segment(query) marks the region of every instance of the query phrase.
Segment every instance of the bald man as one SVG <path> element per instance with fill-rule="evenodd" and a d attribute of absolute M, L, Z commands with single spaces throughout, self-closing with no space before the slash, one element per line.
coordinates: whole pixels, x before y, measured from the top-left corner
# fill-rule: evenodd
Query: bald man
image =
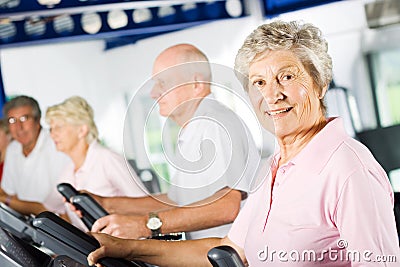
<path fill-rule="evenodd" d="M 93 226 L 92 231 L 105 233 L 124 238 L 139 238 L 174 232 L 187 232 L 187 239 L 197 239 L 207 237 L 222 237 L 226 235 L 240 209 L 242 201 L 246 198 L 249 185 L 259 162 L 259 155 L 253 140 L 245 125 L 234 112 L 215 100 L 211 91 L 211 70 L 207 57 L 195 46 L 188 44 L 180 44 L 168 48 L 160 53 L 153 64 L 153 77 L 154 85 L 150 96 L 158 102 L 160 115 L 169 118 L 180 126 L 181 130 L 177 142 L 177 170 L 171 179 L 171 183 L 168 193 L 140 198 L 102 198 L 95 196 L 107 211 L 114 214 L 98 219 Z M 142 215 L 128 215 L 133 213 Z"/>

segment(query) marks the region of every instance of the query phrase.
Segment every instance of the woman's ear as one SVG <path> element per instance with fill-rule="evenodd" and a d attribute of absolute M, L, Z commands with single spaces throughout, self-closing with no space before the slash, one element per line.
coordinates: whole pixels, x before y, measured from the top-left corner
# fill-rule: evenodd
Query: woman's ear
<path fill-rule="evenodd" d="M 84 138 L 86 138 L 87 134 L 88 136 L 89 131 L 89 127 L 85 124 L 86 125 L 81 125 L 79 129 L 78 137 L 81 139 Z"/>
<path fill-rule="evenodd" d="M 319 96 L 318 95 L 319 99 L 323 99 L 328 89 L 328 85 L 327 85 L 323 87 Z"/>

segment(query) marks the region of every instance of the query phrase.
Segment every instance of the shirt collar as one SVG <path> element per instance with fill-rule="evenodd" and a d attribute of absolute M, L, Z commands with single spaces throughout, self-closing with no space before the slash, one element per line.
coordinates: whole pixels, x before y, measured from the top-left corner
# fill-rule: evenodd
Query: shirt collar
<path fill-rule="evenodd" d="M 291 162 L 296 165 L 302 165 L 305 169 L 309 170 L 315 173 L 320 173 L 323 168 L 326 164 L 334 151 L 349 137 L 344 128 L 343 124 L 343 120 L 340 118 L 329 118 L 326 126 L 318 133 L 312 139 L 302 150 L 299 154 L 294 157 Z"/>
<path fill-rule="evenodd" d="M 40 153 L 41 148 L 43 145 L 45 141 L 46 137 L 47 134 L 43 128 L 41 128 L 35 145 L 33 149 L 29 154 L 28 157 L 37 153 Z M 21 151 L 22 149 L 22 144 L 21 146 Z M 35 152 L 38 151 L 40 152 Z"/>
<path fill-rule="evenodd" d="M 195 112 L 193 117 L 200 116 L 207 112 L 209 108 L 209 104 L 207 103 L 212 103 L 213 101 L 217 101 L 212 93 L 211 93 L 202 99 L 197 108 Z"/>
<path fill-rule="evenodd" d="M 308 144 L 300 151 L 300 153 L 287 163 L 284 165 L 301 165 L 306 169 L 314 172 L 319 173 L 328 161 L 332 154 L 343 141 L 347 138 L 349 138 L 344 128 L 342 118 L 338 117 L 327 118 L 327 124 L 320 132 L 316 134 Z M 279 161 L 280 155 L 279 146 L 273 157 L 276 163 Z"/>
<path fill-rule="evenodd" d="M 213 101 L 216 101 L 214 96 L 211 92 L 210 94 L 203 98 L 199 104 L 195 112 L 194 113 L 193 118 L 200 116 L 203 116 L 209 111 L 210 107 L 210 103 L 213 103 Z M 190 129 L 189 125 L 188 125 L 184 128 L 180 128 L 180 132 L 178 138 L 178 142 L 183 142 L 186 140 L 190 140 L 192 136 L 193 135 L 189 132 L 192 131 L 198 131 L 195 129 Z"/>

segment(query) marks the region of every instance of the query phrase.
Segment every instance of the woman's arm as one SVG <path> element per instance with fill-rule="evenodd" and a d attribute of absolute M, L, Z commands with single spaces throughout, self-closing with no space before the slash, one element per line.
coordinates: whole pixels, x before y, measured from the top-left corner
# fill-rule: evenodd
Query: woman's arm
<path fill-rule="evenodd" d="M 122 239 L 99 233 L 92 233 L 102 246 L 88 255 L 88 261 L 89 265 L 97 264 L 100 258 L 109 257 L 122 258 L 133 261 L 141 261 L 162 267 L 165 266 L 212 266 L 208 260 L 207 253 L 211 248 L 222 245 L 229 245 L 235 248 L 238 252 L 242 259 L 244 259 L 244 254 L 242 249 L 238 248 L 227 238 L 222 239 L 216 238 L 211 238 L 195 240 L 181 241 L 176 241 L 144 240 Z"/>

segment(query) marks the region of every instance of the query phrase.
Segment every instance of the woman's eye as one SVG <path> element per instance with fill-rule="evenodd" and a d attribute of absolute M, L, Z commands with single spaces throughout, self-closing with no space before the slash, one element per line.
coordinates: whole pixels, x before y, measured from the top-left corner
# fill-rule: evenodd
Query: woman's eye
<path fill-rule="evenodd" d="M 292 79 L 293 79 L 293 75 L 289 74 L 285 74 L 287 75 L 283 75 L 282 80 L 284 81 L 288 81 Z"/>
<path fill-rule="evenodd" d="M 253 85 L 257 87 L 263 87 L 265 85 L 265 81 L 261 80 L 257 80 L 253 82 Z"/>

